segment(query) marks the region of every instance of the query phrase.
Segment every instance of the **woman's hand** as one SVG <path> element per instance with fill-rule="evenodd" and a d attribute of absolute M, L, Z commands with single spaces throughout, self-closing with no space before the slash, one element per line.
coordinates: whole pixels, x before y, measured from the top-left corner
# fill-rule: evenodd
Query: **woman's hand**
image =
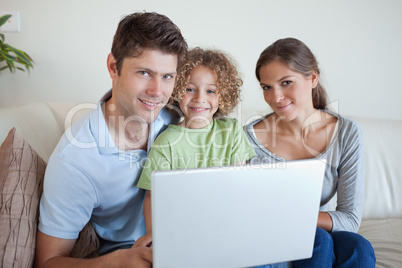
<path fill-rule="evenodd" d="M 319 212 L 318 220 L 317 224 L 317 228 L 318 227 L 325 230 L 329 232 L 332 230 L 333 224 L 332 220 L 329 214 L 330 213 L 324 212 Z"/>

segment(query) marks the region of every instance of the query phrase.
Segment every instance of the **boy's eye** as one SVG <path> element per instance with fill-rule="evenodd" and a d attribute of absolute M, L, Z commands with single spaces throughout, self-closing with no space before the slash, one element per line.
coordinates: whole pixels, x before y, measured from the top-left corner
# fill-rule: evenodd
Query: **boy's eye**
<path fill-rule="evenodd" d="M 186 92 L 194 92 L 194 89 L 190 88 L 188 88 L 187 87 Z"/>
<path fill-rule="evenodd" d="M 217 91 L 213 90 L 209 89 L 211 90 L 207 90 L 207 93 L 209 94 L 213 94 Z"/>
<path fill-rule="evenodd" d="M 163 76 L 164 79 L 169 80 L 173 78 L 173 75 L 167 74 Z"/>

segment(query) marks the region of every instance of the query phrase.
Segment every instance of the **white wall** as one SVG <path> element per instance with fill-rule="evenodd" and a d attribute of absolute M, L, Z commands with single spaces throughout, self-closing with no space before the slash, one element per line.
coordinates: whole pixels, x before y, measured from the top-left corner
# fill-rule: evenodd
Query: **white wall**
<path fill-rule="evenodd" d="M 157 11 L 170 17 L 180 28 L 190 47 L 199 46 L 225 50 L 237 60 L 240 71 L 244 74 L 243 101 L 240 109 L 268 110 L 254 75 L 255 62 L 263 49 L 279 38 L 295 37 L 305 42 L 317 56 L 322 70 L 322 78 L 332 102 L 336 102 L 340 113 L 350 115 L 402 119 L 401 91 L 402 63 L 402 1 L 398 0 L 318 0 L 314 1 L 286 0 L 280 1 L 256 0 L 205 0 L 196 2 L 185 0 L 156 1 L 118 0 L 0 0 L 0 16 L 6 11 L 20 11 L 22 32 L 18 33 L 6 33 L 6 42 L 26 51 L 35 61 L 35 66 L 30 75 L 22 72 L 12 75 L 7 71 L 0 72 L 0 106 L 23 102 L 44 101 L 96 102 L 101 95 L 112 86 L 106 67 L 106 60 L 117 24 L 123 15 L 136 11 Z"/>

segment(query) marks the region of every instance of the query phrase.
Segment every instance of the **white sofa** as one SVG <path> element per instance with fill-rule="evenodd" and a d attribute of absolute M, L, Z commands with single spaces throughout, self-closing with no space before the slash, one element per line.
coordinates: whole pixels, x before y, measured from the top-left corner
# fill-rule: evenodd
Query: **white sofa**
<path fill-rule="evenodd" d="M 362 125 L 365 143 L 365 194 L 363 220 L 359 232 L 372 243 L 377 257 L 377 267 L 402 267 L 402 166 L 398 158 L 402 151 L 402 120 L 395 120 L 352 117 Z M 17 131 L 37 152 L 44 160 L 48 160 L 61 135 L 69 124 L 87 110 L 93 108 L 95 104 L 87 103 L 76 104 L 68 103 L 34 103 L 26 105 L 0 108 L 0 141 L 2 142 L 11 128 L 16 127 Z M 241 116 L 240 121 L 245 122 L 250 121 L 251 116 Z M 252 110 L 241 114 L 255 115 Z"/>

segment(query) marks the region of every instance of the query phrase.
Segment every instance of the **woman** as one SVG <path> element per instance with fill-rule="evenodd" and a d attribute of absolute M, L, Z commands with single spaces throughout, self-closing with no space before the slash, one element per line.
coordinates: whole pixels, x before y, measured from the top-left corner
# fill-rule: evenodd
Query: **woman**
<path fill-rule="evenodd" d="M 278 40 L 262 52 L 256 64 L 256 76 L 263 91 L 264 98 L 273 112 L 245 126 L 246 133 L 257 154 L 250 162 L 254 164 L 315 158 L 327 161 L 313 254 L 312 258 L 293 262 L 293 267 L 375 267 L 375 256 L 371 244 L 361 236 L 355 233 L 358 229 L 361 221 L 364 187 L 364 167 L 362 133 L 357 123 L 327 110 L 327 95 L 319 80 L 320 73 L 316 59 L 308 47 L 299 40 L 292 38 Z M 337 194 L 337 206 L 336 211 L 325 211 L 325 205 Z"/>

